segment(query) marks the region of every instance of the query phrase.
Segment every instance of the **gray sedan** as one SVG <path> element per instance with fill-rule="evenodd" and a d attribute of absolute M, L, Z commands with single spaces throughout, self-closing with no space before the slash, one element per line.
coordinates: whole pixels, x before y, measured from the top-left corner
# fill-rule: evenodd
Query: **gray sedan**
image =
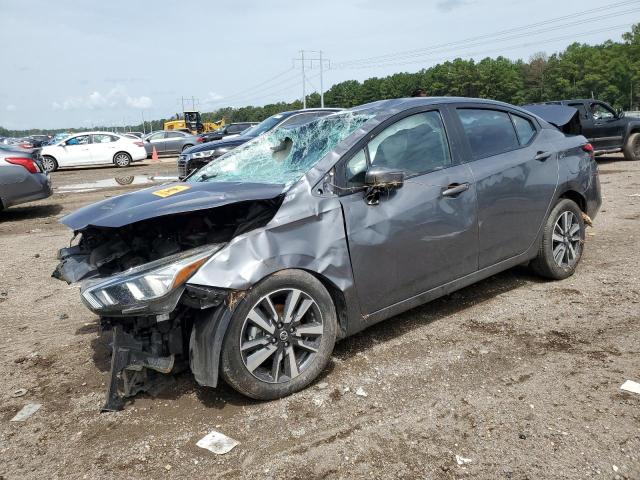
<path fill-rule="evenodd" d="M 151 133 L 143 138 L 144 146 L 149 158 L 152 154 L 154 146 L 158 155 L 164 155 L 177 154 L 188 148 L 192 147 L 198 143 L 198 137 L 189 133 L 175 130 L 164 130 Z"/>
<path fill-rule="evenodd" d="M 105 409 L 121 407 L 120 391 L 127 395 L 152 387 L 144 369 L 167 374 L 179 365 L 189 365 L 198 384 L 215 387 L 221 375 L 235 390 L 255 399 L 274 399 L 296 392 L 313 382 L 328 364 L 336 340 L 354 334 L 378 322 L 517 265 L 527 264 L 542 277 L 558 281 L 575 273 L 585 248 L 585 226 L 597 213 L 601 203 L 599 177 L 591 146 L 583 136 L 567 136 L 537 115 L 505 103 L 465 98 L 413 98 L 376 102 L 333 114 L 292 129 L 275 129 L 252 140 L 203 167 L 187 180 L 110 198 L 61 219 L 81 239 L 77 245 L 59 251 L 62 261 L 53 275 L 70 282 L 82 281 L 82 300 L 114 332 L 111 381 Z"/>
<path fill-rule="evenodd" d="M 49 176 L 45 173 L 37 153 L 28 152 L 18 148 L 0 145 L 0 210 L 15 205 L 49 197 L 52 193 Z"/>

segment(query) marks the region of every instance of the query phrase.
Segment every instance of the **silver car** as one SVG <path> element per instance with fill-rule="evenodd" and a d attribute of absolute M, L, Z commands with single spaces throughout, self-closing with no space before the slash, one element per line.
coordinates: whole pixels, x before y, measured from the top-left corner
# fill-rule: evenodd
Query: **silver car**
<path fill-rule="evenodd" d="M 164 130 L 151 133 L 143 138 L 145 150 L 147 151 L 147 156 L 150 157 L 155 149 L 158 155 L 178 154 L 184 150 L 198 144 L 198 136 L 185 132 L 174 130 Z"/>
<path fill-rule="evenodd" d="M 49 197 L 52 193 L 50 178 L 45 172 L 40 160 L 38 150 L 31 152 L 15 147 L 0 145 L 0 210 L 11 206 Z"/>

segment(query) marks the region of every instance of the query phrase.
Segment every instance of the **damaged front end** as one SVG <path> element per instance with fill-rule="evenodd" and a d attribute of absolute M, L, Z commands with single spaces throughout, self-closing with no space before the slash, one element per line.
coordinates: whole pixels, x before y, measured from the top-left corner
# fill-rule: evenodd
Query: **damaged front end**
<path fill-rule="evenodd" d="M 167 383 L 165 374 L 186 370 L 190 365 L 190 347 L 194 325 L 212 318 L 215 309 L 226 308 L 228 297 L 237 298 L 238 292 L 201 285 L 188 285 L 188 280 L 223 247 L 236 236 L 264 225 L 272 218 L 282 202 L 281 189 L 268 189 L 256 198 L 235 198 L 231 201 L 222 194 L 207 203 L 219 205 L 202 208 L 200 194 L 196 202 L 184 198 L 193 187 L 189 186 L 173 198 L 157 198 L 150 189 L 133 193 L 137 201 L 121 197 L 90 206 L 64 218 L 61 222 L 74 228 L 76 244 L 58 251 L 60 262 L 52 276 L 70 283 L 81 282 L 81 296 L 85 305 L 100 318 L 101 331 L 111 331 L 111 376 L 103 411 L 120 410 L 124 399 L 143 391 L 154 394 Z M 122 226 L 113 220 L 117 217 L 137 220 Z M 172 211 L 167 215 L 154 216 L 154 212 Z M 217 375 L 206 384 L 216 384 Z M 183 203 L 183 212 L 174 206 Z M 145 201 L 153 202 L 153 210 Z"/>

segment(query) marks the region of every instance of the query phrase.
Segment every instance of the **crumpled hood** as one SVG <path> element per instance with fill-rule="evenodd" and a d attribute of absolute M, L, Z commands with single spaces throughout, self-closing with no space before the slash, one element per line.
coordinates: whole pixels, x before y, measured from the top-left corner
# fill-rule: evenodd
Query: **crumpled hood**
<path fill-rule="evenodd" d="M 275 199 L 283 192 L 284 185 L 230 182 L 200 182 L 196 183 L 174 182 L 141 190 L 111 198 L 86 206 L 62 218 L 60 222 L 77 232 L 89 226 L 115 228 L 152 218 L 217 207 L 242 201 Z"/>

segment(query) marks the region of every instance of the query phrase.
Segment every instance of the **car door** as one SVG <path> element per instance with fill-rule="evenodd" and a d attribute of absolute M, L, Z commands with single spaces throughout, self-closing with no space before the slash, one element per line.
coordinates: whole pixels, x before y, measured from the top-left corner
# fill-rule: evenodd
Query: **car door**
<path fill-rule="evenodd" d="M 165 140 L 163 153 L 177 153 L 181 152 L 184 139 L 186 135 L 182 132 L 176 131 L 169 131 L 171 132 L 166 132 L 166 136 Z"/>
<path fill-rule="evenodd" d="M 116 143 L 119 139 L 119 137 L 107 134 L 92 134 L 92 142 L 90 147 L 92 158 L 92 163 L 101 164 L 112 163 L 114 154 L 116 153 Z"/>
<path fill-rule="evenodd" d="M 90 148 L 91 142 L 91 135 L 87 134 L 85 135 L 79 135 L 70 137 L 61 144 L 61 156 L 58 160 L 58 164 L 61 166 L 87 165 L 93 162 Z"/>
<path fill-rule="evenodd" d="M 148 137 L 145 142 L 145 148 L 148 154 L 152 153 L 154 146 L 157 153 L 161 154 L 165 152 L 165 147 L 166 139 L 165 141 L 166 132 L 162 131 L 153 134 Z"/>
<path fill-rule="evenodd" d="M 342 164 L 338 170 L 345 183 L 344 192 L 340 199 L 343 208 L 350 255 L 357 293 L 363 314 L 369 314 L 469 274 L 477 270 L 477 230 L 475 190 L 468 165 L 459 163 L 451 153 L 449 142 L 440 111 L 432 109 L 399 118 L 375 133 L 365 146 Z M 364 174 L 368 167 L 380 167 L 405 172 L 406 178 L 402 187 L 381 194 L 377 205 L 367 204 L 364 183 Z"/>
<path fill-rule="evenodd" d="M 620 118 L 617 113 L 608 106 L 602 102 L 593 101 L 589 103 L 588 110 L 593 127 L 584 134 L 594 146 L 596 150 L 621 147 L 624 133 L 625 121 Z"/>
<path fill-rule="evenodd" d="M 523 113 L 485 106 L 465 105 L 455 108 L 458 125 L 466 139 L 467 159 L 475 182 L 478 208 L 479 242 L 479 268 L 482 269 L 525 252 L 535 239 L 554 195 L 558 179 L 558 161 L 554 146 L 534 119 Z"/>

